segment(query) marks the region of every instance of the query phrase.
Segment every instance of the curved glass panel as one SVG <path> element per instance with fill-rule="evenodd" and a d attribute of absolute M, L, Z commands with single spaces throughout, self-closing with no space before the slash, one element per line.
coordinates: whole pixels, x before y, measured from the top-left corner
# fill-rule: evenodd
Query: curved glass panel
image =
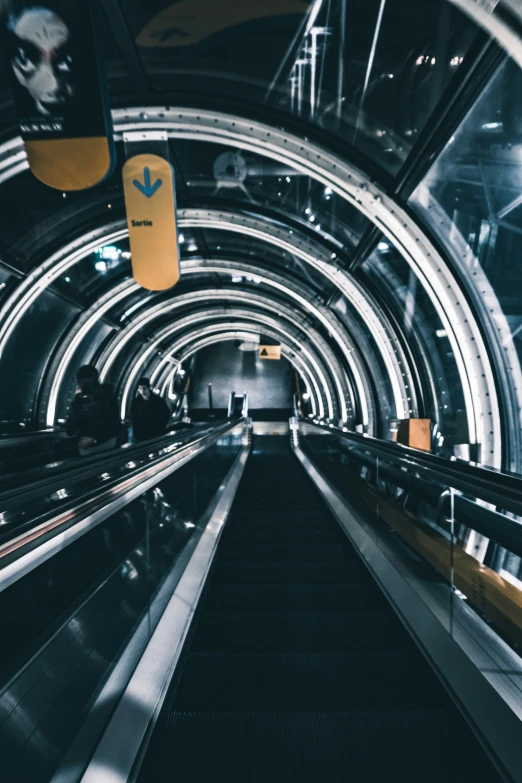
<path fill-rule="evenodd" d="M 505 468 L 520 471 L 522 466 L 520 458 L 522 394 L 522 301 L 520 296 L 522 269 L 519 260 L 522 247 L 522 117 L 519 98 L 522 85 L 522 71 L 509 60 L 494 77 L 411 199 L 411 205 L 437 236 L 463 278 L 488 337 L 491 354 L 495 364 L 503 403 Z"/>
<path fill-rule="evenodd" d="M 172 145 L 175 152 L 177 163 L 188 191 L 188 197 L 192 203 L 204 204 L 215 200 L 244 208 L 251 205 L 274 210 L 280 220 L 288 218 L 318 233 L 319 237 L 332 238 L 348 252 L 357 244 L 363 233 L 370 225 L 370 221 L 356 208 L 342 199 L 329 188 L 300 174 L 296 169 L 247 151 L 214 144 L 189 141 L 178 141 Z"/>
<path fill-rule="evenodd" d="M 262 0 L 231 0 L 223 5 L 211 0 L 142 3 L 135 0 L 124 0 L 123 6 L 153 88 L 185 97 L 191 103 L 205 80 L 205 94 L 223 95 L 230 101 L 245 100 L 250 104 L 267 105 L 330 131 L 392 173 L 398 170 L 467 52 L 476 32 L 473 23 L 444 0 L 431 0 L 421 3 L 416 0 Z"/>

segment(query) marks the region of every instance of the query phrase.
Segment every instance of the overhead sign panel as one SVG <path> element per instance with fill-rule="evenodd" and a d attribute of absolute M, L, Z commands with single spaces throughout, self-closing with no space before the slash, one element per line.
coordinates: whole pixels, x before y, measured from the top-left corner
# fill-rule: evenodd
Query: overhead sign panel
<path fill-rule="evenodd" d="M 100 182 L 111 172 L 115 156 L 110 113 L 103 86 L 95 38 L 95 18 L 98 12 L 97 0 L 22 0 L 8 5 L 5 29 L 5 48 L 20 130 L 25 146 L 31 170 L 38 179 L 51 187 L 66 191 L 83 190 Z"/>
<path fill-rule="evenodd" d="M 259 356 L 261 359 L 274 360 L 281 360 L 281 345 L 259 345 Z"/>
<path fill-rule="evenodd" d="M 180 275 L 179 250 L 177 231 L 174 171 L 169 161 L 156 155 L 142 154 L 130 158 L 123 167 L 123 183 L 134 278 L 138 284 L 149 290 L 165 290 L 177 284 Z"/>

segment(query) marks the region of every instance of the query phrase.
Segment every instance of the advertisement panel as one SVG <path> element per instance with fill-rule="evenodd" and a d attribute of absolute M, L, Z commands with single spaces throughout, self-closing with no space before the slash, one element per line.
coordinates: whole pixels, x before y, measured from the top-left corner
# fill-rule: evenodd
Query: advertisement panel
<path fill-rule="evenodd" d="M 21 135 L 25 142 L 31 168 L 37 177 L 53 187 L 64 190 L 77 190 L 94 185 L 110 172 L 114 155 L 110 114 L 102 83 L 100 66 L 96 43 L 96 18 L 99 11 L 96 0 L 9 0 L 4 13 L 4 51 L 11 82 Z"/>

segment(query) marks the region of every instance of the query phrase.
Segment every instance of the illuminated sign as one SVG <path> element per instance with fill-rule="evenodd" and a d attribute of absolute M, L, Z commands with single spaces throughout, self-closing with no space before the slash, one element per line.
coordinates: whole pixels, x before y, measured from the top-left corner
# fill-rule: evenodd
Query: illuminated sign
<path fill-rule="evenodd" d="M 101 82 L 101 72 L 96 48 L 94 27 L 97 10 L 94 0 L 23 0 L 9 5 L 5 18 L 5 49 L 20 130 L 25 146 L 31 170 L 38 179 L 51 187 L 65 191 L 89 188 L 103 180 L 111 171 L 114 159 L 111 119 Z"/>
<path fill-rule="evenodd" d="M 269 17 L 277 17 L 304 14 L 309 10 L 311 3 L 304 0 L 229 0 L 225 3 L 220 3 L 215 0 L 180 0 L 162 11 L 149 22 L 138 37 L 137 42 L 140 47 L 176 47 L 193 45 L 215 34 L 239 24 Z"/>
<path fill-rule="evenodd" d="M 179 278 L 179 250 L 177 232 L 174 171 L 168 160 L 152 154 L 142 154 L 130 158 L 123 167 L 123 183 L 132 262 L 133 276 L 138 284 L 149 290 L 165 290 L 175 285 Z"/>

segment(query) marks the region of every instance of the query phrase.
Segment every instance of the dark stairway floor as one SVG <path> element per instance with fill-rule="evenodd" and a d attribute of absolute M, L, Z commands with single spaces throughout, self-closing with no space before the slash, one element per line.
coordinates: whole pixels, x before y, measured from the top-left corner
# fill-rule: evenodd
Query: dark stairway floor
<path fill-rule="evenodd" d="M 139 777 L 140 783 L 267 783 L 342 783 L 492 781 L 500 780 L 439 683 L 396 618 L 351 545 L 325 507 L 290 449 L 268 454 L 252 454 L 222 541 L 181 679 L 157 725 Z"/>

